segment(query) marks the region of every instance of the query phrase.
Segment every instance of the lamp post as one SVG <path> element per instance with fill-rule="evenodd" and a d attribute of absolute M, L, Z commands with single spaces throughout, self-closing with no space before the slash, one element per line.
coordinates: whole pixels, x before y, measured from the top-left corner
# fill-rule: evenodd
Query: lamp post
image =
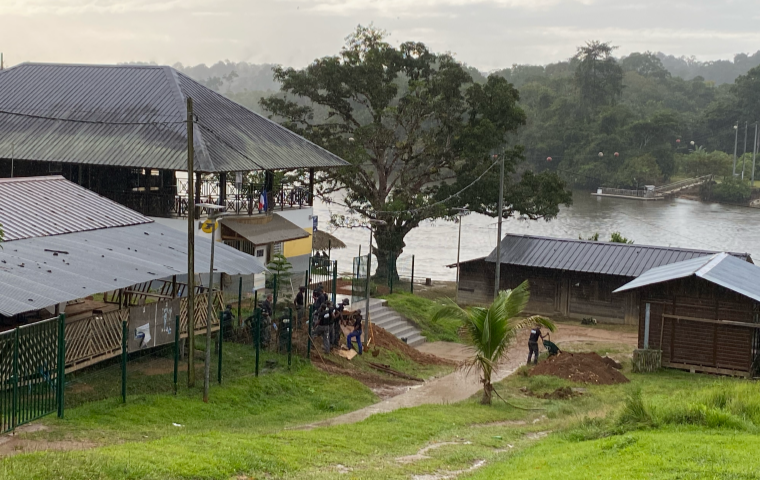
<path fill-rule="evenodd" d="M 457 254 L 456 287 L 455 299 L 458 301 L 458 295 L 460 279 L 460 261 L 461 239 L 461 233 L 463 217 L 468 214 L 469 214 L 469 210 L 466 208 L 454 208 L 457 212 L 457 217 L 459 225 Z"/>
<path fill-rule="evenodd" d="M 386 225 L 387 222 L 377 219 L 369 219 L 369 225 L 370 234 L 367 267 L 367 287 L 366 296 L 365 317 L 364 340 L 365 345 L 369 339 L 369 328 L 370 316 L 369 312 L 370 306 L 370 291 L 371 269 L 371 259 L 373 247 L 372 245 L 373 237 L 373 225 Z"/>
<path fill-rule="evenodd" d="M 748 122 L 745 122 L 744 146 L 742 161 L 743 159 L 742 166 L 741 178 L 743 181 L 744 177 L 744 174 L 746 162 L 747 142 L 747 138 Z"/>
<path fill-rule="evenodd" d="M 213 291 L 214 255 L 216 223 L 216 219 L 224 215 L 223 210 L 227 207 L 214 204 L 198 204 L 197 206 L 201 208 L 206 208 L 210 212 L 207 220 L 211 221 L 211 239 L 210 260 L 209 281 L 207 299 L 207 314 L 206 345 L 204 369 L 204 379 L 203 402 L 208 403 L 209 396 L 210 374 L 211 348 L 211 328 L 213 316 Z M 222 327 L 220 323 L 219 335 L 222 335 Z"/>
<path fill-rule="evenodd" d="M 735 177 L 736 175 L 737 152 L 738 142 L 738 120 L 737 122 L 734 126 L 735 134 L 735 139 L 734 156 L 733 169 L 732 176 Z"/>

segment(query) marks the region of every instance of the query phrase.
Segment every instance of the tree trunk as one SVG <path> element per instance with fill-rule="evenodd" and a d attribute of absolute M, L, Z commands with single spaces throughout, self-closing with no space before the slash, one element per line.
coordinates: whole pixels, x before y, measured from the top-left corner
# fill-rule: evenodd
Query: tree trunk
<path fill-rule="evenodd" d="M 492 395 L 493 387 L 490 381 L 484 381 L 484 388 L 483 395 L 481 401 L 481 405 L 492 405 Z"/>
<path fill-rule="evenodd" d="M 375 274 L 373 278 L 377 281 L 383 282 L 387 282 L 391 275 L 395 283 L 399 279 L 396 267 L 396 261 L 403 251 L 405 245 L 403 238 L 408 231 L 399 231 L 395 225 L 391 224 L 386 226 L 377 226 L 375 233 L 375 239 L 376 247 L 373 246 L 373 252 L 377 262 Z"/>

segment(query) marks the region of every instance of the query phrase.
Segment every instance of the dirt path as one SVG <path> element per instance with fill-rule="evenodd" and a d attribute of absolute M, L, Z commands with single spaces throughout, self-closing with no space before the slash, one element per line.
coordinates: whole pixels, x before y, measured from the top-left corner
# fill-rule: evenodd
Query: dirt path
<path fill-rule="evenodd" d="M 359 422 L 377 413 L 386 413 L 402 408 L 408 408 L 426 404 L 452 403 L 464 400 L 479 392 L 483 388 L 477 373 L 458 370 L 448 375 L 426 382 L 422 385 L 412 387 L 400 394 L 359 410 L 323 421 L 299 427 L 303 429 L 310 429 L 321 426 L 339 425 Z M 602 328 L 568 324 L 559 324 L 551 339 L 560 345 L 580 342 L 591 343 L 621 344 L 634 347 L 638 341 L 636 332 L 608 330 Z M 500 364 L 494 375 L 493 382 L 498 382 L 510 375 L 526 361 L 527 348 L 520 348 L 527 343 L 528 331 L 519 333 L 517 342 Z M 472 347 L 450 342 L 433 342 L 421 345 L 418 349 L 423 352 L 458 362 L 471 358 Z"/>

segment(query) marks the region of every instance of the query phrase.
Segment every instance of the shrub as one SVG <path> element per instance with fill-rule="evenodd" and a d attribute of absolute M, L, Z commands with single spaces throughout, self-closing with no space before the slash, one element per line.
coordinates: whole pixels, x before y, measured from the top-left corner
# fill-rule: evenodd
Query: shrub
<path fill-rule="evenodd" d="M 636 388 L 628 392 L 626 397 L 622 411 L 621 411 L 617 421 L 618 426 L 622 426 L 638 428 L 651 426 L 655 423 L 651 414 L 644 402 L 642 393 L 640 388 Z"/>
<path fill-rule="evenodd" d="M 709 199 L 720 202 L 735 203 L 746 203 L 750 198 L 751 192 L 751 188 L 749 184 L 737 178 L 725 177 L 721 183 L 713 185 L 709 194 Z"/>

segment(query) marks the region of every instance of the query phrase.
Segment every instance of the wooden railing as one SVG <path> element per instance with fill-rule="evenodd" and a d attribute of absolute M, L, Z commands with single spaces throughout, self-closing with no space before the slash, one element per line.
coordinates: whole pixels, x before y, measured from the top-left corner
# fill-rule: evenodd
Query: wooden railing
<path fill-rule="evenodd" d="M 644 189 L 635 190 L 631 189 L 620 189 L 616 188 L 600 187 L 601 193 L 605 195 L 614 195 L 634 197 L 651 198 L 655 196 L 653 191 Z"/>
<path fill-rule="evenodd" d="M 122 350 L 122 324 L 124 320 L 129 321 L 129 308 L 127 308 L 73 321 L 66 323 L 65 335 L 66 343 L 66 372 L 72 372 L 95 364 L 110 358 L 118 356 Z M 199 335 L 206 332 L 208 309 L 208 293 L 202 293 L 195 296 L 195 330 Z M 180 299 L 180 310 L 181 338 L 187 338 L 187 297 Z M 214 311 L 219 312 L 223 307 L 223 292 L 214 291 Z M 212 331 L 217 331 L 219 327 L 219 319 L 215 314 L 212 323 Z"/>

